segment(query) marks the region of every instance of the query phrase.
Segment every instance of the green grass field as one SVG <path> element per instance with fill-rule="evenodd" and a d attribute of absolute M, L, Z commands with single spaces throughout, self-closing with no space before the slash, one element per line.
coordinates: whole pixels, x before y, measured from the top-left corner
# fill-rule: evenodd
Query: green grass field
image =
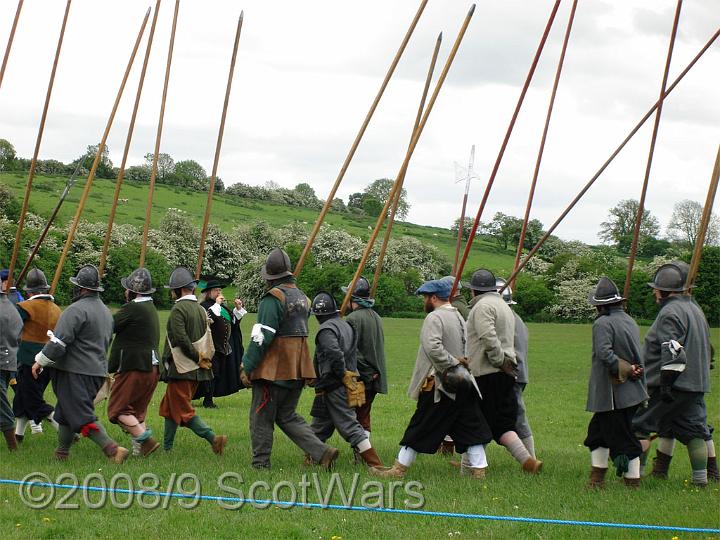
<path fill-rule="evenodd" d="M 593 493 L 584 488 L 589 468 L 589 455 L 582 443 L 590 416 L 584 409 L 590 361 L 590 325 L 529 324 L 531 382 L 526 391 L 526 402 L 539 456 L 546 463 L 540 477 L 526 477 L 505 450 L 493 444 L 488 447 L 489 469 L 487 480 L 482 483 L 462 477 L 440 456 L 420 456 L 405 478 L 423 483 L 424 510 L 527 517 L 720 528 L 720 495 L 718 483 L 700 491 L 689 486 L 690 468 L 685 448 L 678 444 L 667 482 L 646 478 L 640 490 L 628 491 L 610 470 L 607 490 Z M 502 522 L 317 509 L 255 509 L 247 505 L 236 512 L 220 508 L 217 502 L 203 501 L 193 510 L 183 509 L 178 499 L 168 499 L 167 508 L 143 509 L 136 500 L 125 510 L 113 509 L 109 498 L 100 509 L 88 509 L 79 491 L 64 502 L 79 505 L 78 509 L 55 509 L 63 492 L 57 491 L 49 508 L 32 511 L 22 504 L 16 486 L 1 485 L 0 490 L 0 519 L 4 537 L 43 538 L 73 538 L 110 535 L 123 538 L 250 537 L 323 539 L 480 537 L 489 538 L 714 538 L 706 534 L 695 534 Z M 280 431 L 276 431 L 272 471 L 260 473 L 251 469 L 248 427 L 249 391 L 218 400 L 220 408 L 198 412 L 217 433 L 229 434 L 230 442 L 224 457 L 213 456 L 207 443 L 181 428 L 171 455 L 160 450 L 147 459 L 131 458 L 122 466 L 109 465 L 95 446 L 85 439 L 73 447 L 69 462 L 54 462 L 55 433 L 48 427 L 43 435 L 27 436 L 20 451 L 12 454 L 0 448 L 0 477 L 20 479 L 34 471 L 42 471 L 54 480 L 62 473 L 72 473 L 81 479 L 92 472 L 102 476 L 108 484 L 115 473 L 126 473 L 136 487 L 142 473 L 158 474 L 165 490 L 173 474 L 193 473 L 202 481 L 202 495 L 224 495 L 217 486 L 217 477 L 229 471 L 241 474 L 245 484 L 227 483 L 245 490 L 256 480 L 300 482 L 302 475 L 316 472 L 302 465 L 302 453 Z M 385 325 L 390 384 L 389 395 L 376 398 L 373 415 L 373 441 L 382 459 L 391 464 L 415 403 L 405 395 L 413 365 L 421 320 L 386 318 Z M 329 441 L 342 450 L 336 470 L 348 484 L 357 471 L 360 485 L 371 479 L 361 467 L 349 464 L 349 447 L 336 435 Z M 151 405 L 148 423 L 161 437 L 162 425 L 156 411 L 165 388 L 161 382 Z M 717 393 L 707 395 L 711 424 L 720 424 L 720 400 Z M 298 410 L 308 419 L 312 396 L 311 391 L 305 391 Z M 128 438 L 111 424 L 110 434 L 129 445 Z M 399 488 L 393 507 L 404 508 L 405 494 Z M 253 316 L 248 315 L 242 324 L 247 339 Z M 89 503 L 102 503 L 100 492 L 88 495 Z M 307 500 L 317 503 L 318 497 L 311 485 Z M 330 473 L 318 472 L 325 488 Z M 713 388 L 718 389 L 718 369 L 713 372 Z M 720 346 L 718 331 L 713 329 L 714 346 Z M 100 405 L 99 417 L 105 419 L 105 405 Z M 262 489 L 256 498 L 270 498 Z M 126 501 L 125 495 L 117 495 L 117 503 Z M 361 489 L 353 503 L 360 504 Z M 154 498 L 145 498 L 145 504 L 153 504 Z M 288 497 L 287 488 L 279 496 Z"/>
<path fill-rule="evenodd" d="M 234 226 L 261 221 L 280 227 L 294 221 L 307 222 L 309 228 L 319 215 L 317 210 L 220 195 L 214 197 L 211 220 L 224 230 L 229 232 Z M 202 224 L 207 198 L 207 194 L 157 184 L 154 195 L 151 226 L 157 227 L 169 207 L 185 210 L 198 227 Z M 404 223 L 396 223 L 393 232 L 396 237 L 403 235 L 412 236 L 439 249 L 449 262 L 453 261 L 456 236 L 447 229 Z M 484 266 L 502 274 L 507 274 L 513 269 L 514 251 L 504 251 L 495 245 L 478 240 L 474 243 L 467 265 L 468 269 Z M 120 197 L 129 199 L 127 203 L 118 205 L 116 222 L 122 224 L 127 223 L 141 227 L 144 223 L 148 186 L 125 182 Z M 50 215 L 65 184 L 66 178 L 37 176 L 33 183 L 33 191 L 30 201 L 30 211 L 45 217 Z M 114 191 L 114 182 L 106 179 L 95 179 L 82 218 L 92 222 L 106 222 Z M 374 227 L 375 219 L 364 217 L 330 213 L 325 222 L 366 240 L 369 235 L 369 227 Z M 60 211 L 56 223 L 67 223 L 73 218 L 85 181 L 79 178 Z M 0 174 L 0 181 L 10 187 L 18 199 L 22 200 L 27 179 L 25 174 Z"/>

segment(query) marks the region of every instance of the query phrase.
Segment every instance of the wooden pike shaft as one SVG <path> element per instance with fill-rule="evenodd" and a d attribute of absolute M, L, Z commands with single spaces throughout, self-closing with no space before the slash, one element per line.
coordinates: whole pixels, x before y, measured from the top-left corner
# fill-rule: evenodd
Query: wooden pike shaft
<path fill-rule="evenodd" d="M 531 81 L 535 72 L 539 59 L 554 21 L 560 4 L 560 0 L 556 0 L 553 7 L 524 84 L 508 127 L 494 166 L 486 187 L 480 206 L 477 213 L 467 242 L 460 263 L 456 269 L 455 280 L 453 284 L 450 297 L 452 298 L 457 290 L 461 277 L 464 268 L 488 198 L 515 124 Z"/>
<path fill-rule="evenodd" d="M 344 161 L 322 209 L 314 225 L 295 268 L 294 275 L 299 276 L 317 235 L 328 212 L 351 161 L 371 119 L 406 47 L 429 0 L 421 0 L 420 5 L 387 72 L 378 92 Z"/>
<path fill-rule="evenodd" d="M 144 267 L 147 248 L 147 243 L 151 217 L 155 183 L 157 174 L 158 159 L 162 134 L 166 101 L 175 39 L 180 0 L 176 0 L 175 5 L 170 39 L 161 104 L 153 158 L 152 162 L 147 205 L 146 210 L 139 263 L 139 267 Z"/>
<path fill-rule="evenodd" d="M 473 4 L 467 14 L 437 82 L 432 95 L 424 112 L 421 120 L 414 134 L 389 196 L 378 218 L 360 262 L 344 298 L 340 311 L 344 314 L 348 306 L 352 292 L 366 264 L 375 241 L 389 209 L 390 205 L 397 193 L 399 186 L 399 181 L 406 173 L 409 163 L 445 80 L 474 13 L 475 4 Z"/>
<path fill-rule="evenodd" d="M 554 80 L 546 118 L 529 193 L 524 217 L 519 238 L 514 264 L 515 269 L 519 264 L 526 235 L 533 201 L 546 141 L 562 70 L 577 7 L 578 0 L 573 0 L 568 22 Z M 515 283 L 511 283 L 512 290 L 515 290 Z"/>
<path fill-rule="evenodd" d="M 212 200 L 216 181 L 218 166 L 224 131 L 226 118 L 237 55 L 244 15 L 245 14 L 241 11 L 238 21 L 230 65 L 219 130 L 217 139 L 214 159 L 210 182 L 206 207 L 199 247 L 199 252 L 195 275 L 196 280 L 200 278 L 204 256 L 205 242 L 209 220 L 211 214 Z"/>
<path fill-rule="evenodd" d="M 75 215 L 71 224 L 65 244 L 59 260 L 51 286 L 50 295 L 55 293 L 66 259 L 70 249 L 95 176 L 111 128 L 128 78 L 148 20 L 150 12 L 149 7 L 143 19 L 142 24 L 135 42 L 125 71 L 100 143 L 77 208 Z"/>
<path fill-rule="evenodd" d="M 16 263 L 21 242 L 21 236 L 23 231 L 25 218 L 28 208 L 30 195 L 46 121 L 56 73 L 63 41 L 68 18 L 71 4 L 71 0 L 67 0 L 66 5 L 51 72 L 37 136 L 33 156 L 31 162 L 22 205 L 17 227 L 15 239 L 9 267 L 7 290 L 9 291 L 13 285 L 13 276 Z"/>
<path fill-rule="evenodd" d="M 161 0 L 156 0 L 155 12 L 154 12 L 142 67 L 130 122 L 128 129 L 123 155 L 115 185 L 114 193 L 109 216 L 107 229 L 100 258 L 99 269 L 99 274 L 101 278 L 104 274 L 108 252 L 121 189 L 124 178 L 126 165 L 133 134 L 145 78 L 160 8 Z"/>
<path fill-rule="evenodd" d="M 536 244 L 519 264 L 507 281 L 508 283 L 512 282 L 529 261 L 542 246 L 562 221 L 591 187 L 594 183 L 637 132 L 652 115 L 660 104 L 676 87 L 703 55 L 720 36 L 720 27 L 710 38 L 691 61 L 667 89 L 660 100 L 655 103 L 638 122 L 616 149 L 600 168 L 586 184 L 569 204 L 559 217 L 543 235 Z"/>
<path fill-rule="evenodd" d="M 705 203 L 698 233 L 692 257 L 686 285 L 686 289 L 690 289 L 697 275 L 702 254 L 702 250 L 712 213 L 712 208 L 717 190 L 720 177 L 720 146 L 718 146 L 718 150 Z"/>
<path fill-rule="evenodd" d="M 678 0 L 675 13 L 661 86 L 658 105 L 655 112 L 655 117 L 644 177 L 634 226 L 633 235 L 629 256 L 623 295 L 627 299 L 629 296 L 631 285 L 631 278 L 637 251 L 644 207 L 649 181 L 655 147 L 662 113 L 663 99 L 668 80 L 669 72 L 678 26 L 682 5 L 682 0 Z"/>
<path fill-rule="evenodd" d="M 391 235 L 395 217 L 402 195 L 402 189 L 405 178 L 405 174 L 399 181 L 399 187 L 391 207 L 391 210 L 382 245 L 378 257 L 370 294 L 373 298 L 376 292 L 382 270 L 382 266 Z M 442 33 L 440 33 L 436 41 L 417 113 L 411 135 L 411 142 L 416 132 L 422 116 L 424 106 L 428 93 L 442 40 Z"/>
<path fill-rule="evenodd" d="M 21 283 L 29 269 L 31 264 L 38 252 L 45 238 L 53 224 L 56 217 L 70 190 L 74 184 L 77 175 L 87 155 L 84 155 L 77 163 L 75 170 L 66 185 L 51 215 L 48 219 L 44 228 L 34 246 L 27 260 L 18 275 L 17 279 L 17 283 Z"/>
<path fill-rule="evenodd" d="M 13 22 L 3 58 L 2 64 L 0 68 L 0 88 L 4 78 L 4 75 L 8 61 L 16 30 L 24 0 L 19 0 L 15 16 Z"/>

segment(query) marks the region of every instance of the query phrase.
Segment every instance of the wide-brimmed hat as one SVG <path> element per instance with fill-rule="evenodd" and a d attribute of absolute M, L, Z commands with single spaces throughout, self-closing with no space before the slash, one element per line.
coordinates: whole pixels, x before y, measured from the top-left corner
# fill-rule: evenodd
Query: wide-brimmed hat
<path fill-rule="evenodd" d="M 626 299 L 620 295 L 617 285 L 608 277 L 601 277 L 594 290 L 589 293 L 587 302 L 594 306 L 599 306 L 613 304 L 621 302 Z"/>
<path fill-rule="evenodd" d="M 102 293 L 104 290 L 100 282 L 99 271 L 94 265 L 87 264 L 80 268 L 76 276 L 69 278 L 69 281 L 74 285 L 80 288 Z"/>
<path fill-rule="evenodd" d="M 198 284 L 198 287 L 202 293 L 215 288 L 223 288 L 228 286 L 228 282 L 214 276 L 209 276 L 205 278 L 202 278 Z"/>
<path fill-rule="evenodd" d="M 654 276 L 652 282 L 646 284 L 651 288 L 667 292 L 683 292 L 685 289 L 685 282 L 688 274 L 684 274 L 682 269 L 676 264 L 672 263 L 668 263 L 659 267 Z"/>

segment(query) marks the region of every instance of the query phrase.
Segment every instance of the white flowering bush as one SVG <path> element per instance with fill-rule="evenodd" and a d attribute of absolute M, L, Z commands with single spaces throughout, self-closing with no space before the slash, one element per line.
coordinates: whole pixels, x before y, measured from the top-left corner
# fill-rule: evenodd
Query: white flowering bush
<path fill-rule="evenodd" d="M 351 235 L 343 230 L 333 228 L 329 226 L 323 226 L 313 244 L 311 252 L 317 265 L 321 267 L 327 263 L 334 263 L 344 265 L 357 265 L 361 258 L 365 247 L 365 243 L 357 237 Z"/>
<path fill-rule="evenodd" d="M 450 272 L 448 265 L 435 247 L 424 244 L 416 238 L 404 236 L 397 239 L 391 239 L 383 264 L 383 272 L 400 273 L 412 269 L 416 270 L 423 279 L 432 279 L 440 277 Z"/>
<path fill-rule="evenodd" d="M 540 258 L 535 256 L 529 260 L 525 266 L 522 271 L 537 276 L 543 275 L 549 270 L 552 265 L 551 263 Z"/>
<path fill-rule="evenodd" d="M 243 301 L 245 308 L 250 311 L 256 311 L 260 300 L 267 290 L 267 284 L 260 275 L 260 271 L 266 259 L 266 255 L 256 255 L 251 260 L 239 267 L 234 283 L 237 287 L 237 294 Z"/>
<path fill-rule="evenodd" d="M 557 293 L 555 303 L 548 309 L 551 313 L 560 318 L 565 320 L 580 321 L 587 321 L 592 319 L 596 313 L 596 308 L 588 303 L 587 299 L 590 292 L 594 290 L 597 284 L 598 279 L 588 275 L 582 277 L 561 281 L 555 289 Z"/>

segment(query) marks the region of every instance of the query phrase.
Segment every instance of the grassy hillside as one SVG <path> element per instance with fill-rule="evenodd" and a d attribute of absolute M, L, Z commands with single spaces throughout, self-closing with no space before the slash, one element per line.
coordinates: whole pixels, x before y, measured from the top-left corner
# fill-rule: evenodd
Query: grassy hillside
<path fill-rule="evenodd" d="M 213 203 L 211 221 L 227 231 L 240 224 L 263 220 L 271 224 L 281 226 L 293 221 L 307 222 L 309 228 L 318 216 L 317 210 L 282 205 L 266 202 L 221 195 L 216 195 Z M 185 210 L 198 225 L 202 224 L 207 194 L 157 184 L 153 200 L 152 226 L 156 227 L 169 207 Z M 413 236 L 424 242 L 437 247 L 451 263 L 454 256 L 455 235 L 447 229 L 404 223 L 397 223 L 392 234 Z M 513 264 L 513 253 L 502 250 L 492 244 L 475 241 L 466 269 L 469 273 L 483 265 L 501 274 L 508 274 Z M 148 186 L 125 182 L 120 197 L 128 201 L 118 206 L 116 222 L 142 226 L 144 220 Z M 65 184 L 66 178 L 37 176 L 34 181 L 29 210 L 44 217 L 50 214 Z M 87 221 L 106 222 L 114 190 L 114 181 L 95 179 L 83 216 Z M 372 218 L 330 213 L 325 221 L 366 240 L 375 222 Z M 85 182 L 81 178 L 74 186 L 59 214 L 57 223 L 67 223 L 73 218 Z M 27 175 L 11 174 L 0 174 L 0 182 L 9 186 L 21 201 Z"/>

